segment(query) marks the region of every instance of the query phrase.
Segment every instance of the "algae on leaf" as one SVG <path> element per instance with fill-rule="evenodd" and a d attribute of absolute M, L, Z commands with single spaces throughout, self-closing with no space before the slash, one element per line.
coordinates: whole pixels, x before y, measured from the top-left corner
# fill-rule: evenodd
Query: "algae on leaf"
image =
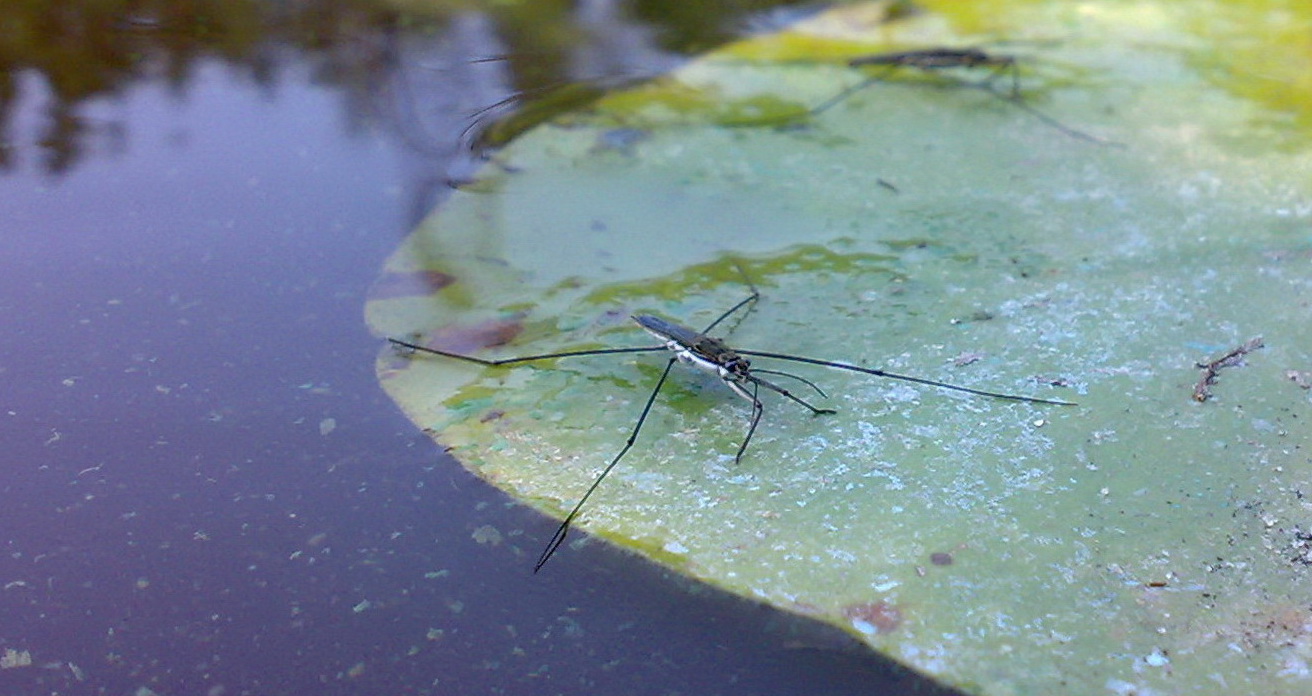
<path fill-rule="evenodd" d="M 476 187 L 460 192 L 401 245 L 366 313 L 374 331 L 486 357 L 653 344 L 627 317 L 642 311 L 702 327 L 747 294 L 740 265 L 764 297 L 730 335 L 732 346 L 846 361 L 976 388 L 1079 401 L 1070 409 L 977 398 L 811 366 L 775 365 L 819 384 L 837 415 L 815 417 L 781 398 L 767 399 L 764 418 L 742 463 L 732 463 L 751 409 L 713 379 L 684 370 L 670 377 L 634 448 L 589 502 L 577 526 L 708 583 L 849 629 L 877 650 L 972 694 L 1145 694 L 1231 692 L 1298 694 L 1312 691 L 1312 504 L 1312 396 L 1292 375 L 1312 370 L 1312 167 L 1304 106 L 1271 101 L 1206 56 L 1307 51 L 1230 23 L 1216 38 L 1190 33 L 1241 3 L 1199 2 L 927 3 L 933 11 L 887 24 L 863 23 L 862 7 L 838 9 L 784 33 L 728 47 L 657 83 L 602 98 L 590 111 L 530 131 L 495 156 Z M 660 353 L 565 359 L 506 370 L 385 352 L 378 361 L 381 383 L 410 417 L 482 477 L 555 517 L 565 514 L 626 439 L 667 357 Z M 845 57 L 912 47 L 973 45 L 1005 36 L 1019 55 L 1022 94 L 1045 117 L 1124 147 L 1087 143 L 985 90 L 960 85 L 971 73 L 935 76 L 893 73 L 810 119 L 805 110 L 871 75 L 846 66 Z M 1221 372 L 1206 403 L 1192 398 L 1204 364 L 1260 334 L 1265 346 Z M 1242 3 L 1284 13 L 1286 24 L 1312 28 L 1312 9 L 1296 3 Z"/>

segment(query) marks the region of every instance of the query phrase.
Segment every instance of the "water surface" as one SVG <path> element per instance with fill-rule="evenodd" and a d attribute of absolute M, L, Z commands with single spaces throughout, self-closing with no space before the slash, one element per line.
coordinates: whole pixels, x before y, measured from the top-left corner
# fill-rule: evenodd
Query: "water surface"
<path fill-rule="evenodd" d="M 773 614 L 681 583 L 598 544 L 571 551 L 535 578 L 530 563 L 555 526 L 463 472 L 399 414 L 375 383 L 373 360 L 380 346 L 361 321 L 362 303 L 385 255 L 471 166 L 466 150 L 468 114 L 520 90 L 583 77 L 622 77 L 675 64 L 682 52 L 729 37 L 749 2 L 720 17 L 676 17 L 677 3 L 608 3 L 485 12 L 476 7 L 412 16 L 364 3 L 310 3 L 288 8 L 233 2 L 187 5 L 120 2 L 0 9 L 10 37 L 3 60 L 0 274 L 3 472 L 0 648 L 30 653 L 33 665 L 0 671 L 5 693 L 391 693 L 869 693 L 914 686 Z M 473 64 L 472 59 L 507 53 L 516 60 Z"/>

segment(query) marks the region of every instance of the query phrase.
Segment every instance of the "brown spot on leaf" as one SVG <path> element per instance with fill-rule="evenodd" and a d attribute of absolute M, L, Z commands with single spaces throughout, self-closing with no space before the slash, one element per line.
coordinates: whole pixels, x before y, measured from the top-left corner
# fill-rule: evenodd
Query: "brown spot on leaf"
<path fill-rule="evenodd" d="M 867 603 L 851 605 L 844 608 L 842 613 L 847 618 L 854 621 L 862 621 L 876 628 L 879 633 L 889 633 L 896 630 L 903 622 L 902 612 L 895 606 L 883 601 L 876 601 Z"/>
<path fill-rule="evenodd" d="M 952 564 L 954 559 L 950 553 L 944 552 L 935 552 L 930 555 L 930 560 L 932 564 L 939 566 L 947 566 Z"/>
<path fill-rule="evenodd" d="M 512 341 L 522 332 L 524 328 L 519 316 L 509 319 L 494 319 L 470 325 L 448 325 L 431 333 L 421 343 L 426 346 L 449 352 L 465 354 L 475 354 L 485 349 L 504 345 Z"/>
<path fill-rule="evenodd" d="M 405 273 L 387 272 L 372 285 L 368 293 L 368 300 L 378 300 L 430 295 L 455 282 L 455 277 L 435 270 L 423 270 Z"/>
<path fill-rule="evenodd" d="M 953 358 L 952 362 L 955 367 L 963 367 L 977 362 L 986 356 L 984 354 L 975 352 L 964 352 Z"/>

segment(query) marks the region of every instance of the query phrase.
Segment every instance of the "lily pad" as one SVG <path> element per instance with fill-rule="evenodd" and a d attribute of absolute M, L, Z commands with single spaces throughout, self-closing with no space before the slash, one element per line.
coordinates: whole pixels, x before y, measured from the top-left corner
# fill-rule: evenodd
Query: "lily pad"
<path fill-rule="evenodd" d="M 682 370 L 670 378 L 632 450 L 591 498 L 576 526 L 714 586 L 843 627 L 879 651 L 972 694 L 1308 693 L 1312 688 L 1312 454 L 1312 238 L 1306 76 L 1276 94 L 1265 83 L 1307 60 L 1312 11 L 1305 3 L 1201 2 L 929 3 L 930 11 L 885 23 L 877 5 L 840 8 L 786 31 L 724 48 L 659 81 L 617 93 L 520 136 L 400 246 L 365 313 L 374 332 L 486 357 L 654 344 L 628 317 L 652 312 L 701 328 L 758 286 L 763 297 L 728 337 L 739 347 L 839 360 L 981 389 L 1077 401 L 1071 408 L 974 397 L 823 368 L 757 360 L 816 382 L 838 414 L 815 417 L 783 398 L 771 398 L 744 460 L 734 463 L 751 408 L 711 377 Z M 563 517 L 622 446 L 668 358 L 660 353 L 570 358 L 505 369 L 387 351 L 379 357 L 380 381 L 404 411 L 475 473 L 546 513 Z M 1023 106 L 976 85 L 988 71 L 877 72 L 846 67 L 849 56 L 921 47 L 973 45 L 1003 36 L 1018 55 Z M 874 76 L 882 78 L 813 116 L 809 109 Z"/>

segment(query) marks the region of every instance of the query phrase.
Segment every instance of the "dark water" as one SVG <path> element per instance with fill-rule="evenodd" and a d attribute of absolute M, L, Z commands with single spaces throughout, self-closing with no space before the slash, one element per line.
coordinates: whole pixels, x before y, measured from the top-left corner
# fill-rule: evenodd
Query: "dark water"
<path fill-rule="evenodd" d="M 406 17 L 362 2 L 260 3 L 216 2 L 7 3 L 0 7 L 0 128 L 0 267 L 1 493 L 0 650 L 28 651 L 34 664 L 0 671 L 0 694 L 581 694 L 898 694 L 927 687 L 814 628 L 682 582 L 598 544 L 566 550 L 538 577 L 531 563 L 555 525 L 466 474 L 397 412 L 376 385 L 372 363 L 381 346 L 361 322 L 362 301 L 385 256 L 472 165 L 460 141 L 471 112 L 514 93 L 568 79 L 629 76 L 678 64 L 682 54 L 732 37 L 746 17 L 769 16 L 765 3 L 544 3 Z M 502 542 L 479 544 L 473 532 L 495 527 Z M 503 53 L 510 61 L 469 62 Z"/>

